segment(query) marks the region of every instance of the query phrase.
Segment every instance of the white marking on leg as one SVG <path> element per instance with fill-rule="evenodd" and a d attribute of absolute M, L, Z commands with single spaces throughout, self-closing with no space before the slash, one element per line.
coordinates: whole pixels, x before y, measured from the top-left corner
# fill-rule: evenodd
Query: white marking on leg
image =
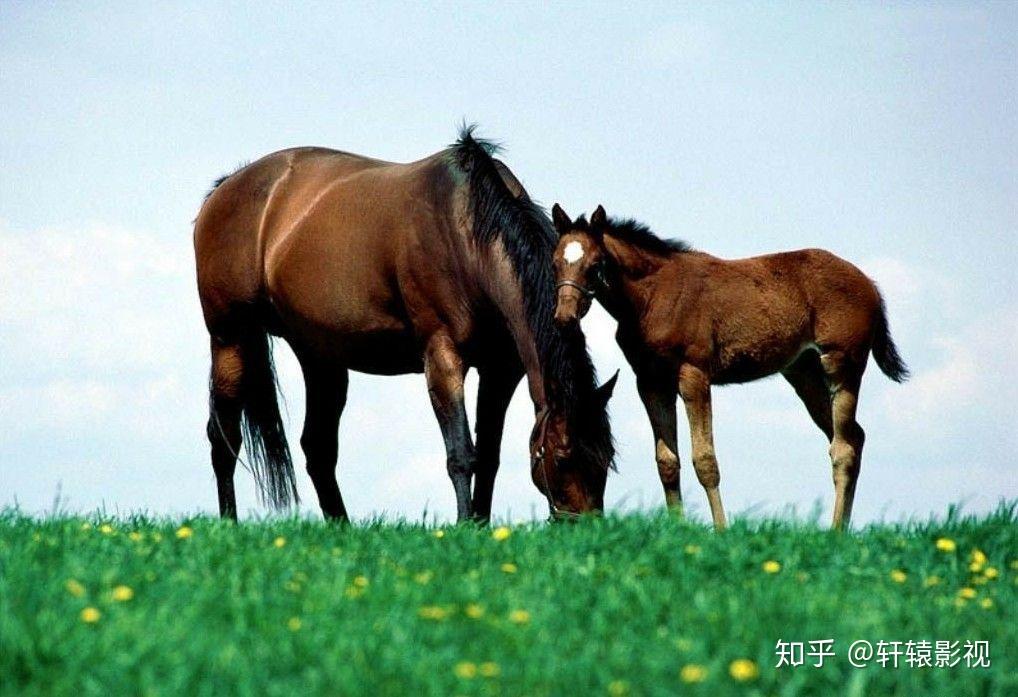
<path fill-rule="evenodd" d="M 582 244 L 578 241 L 572 241 L 567 244 L 563 253 L 563 257 L 566 262 L 571 264 L 580 260 L 584 255 L 584 250 Z"/>

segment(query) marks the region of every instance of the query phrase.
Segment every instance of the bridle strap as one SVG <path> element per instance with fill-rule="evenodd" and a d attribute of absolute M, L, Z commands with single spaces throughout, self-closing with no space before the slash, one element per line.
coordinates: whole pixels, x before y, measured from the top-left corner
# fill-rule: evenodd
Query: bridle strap
<path fill-rule="evenodd" d="M 539 462 L 541 478 L 544 484 L 544 493 L 549 506 L 550 513 L 554 516 L 558 512 L 550 493 L 550 484 L 544 459 L 545 449 L 544 442 L 546 435 L 548 423 L 550 416 L 550 409 L 544 406 L 538 416 L 538 421 L 535 427 L 537 434 L 536 442 L 539 444 L 532 465 L 532 469 L 536 468 Z"/>
<path fill-rule="evenodd" d="M 580 291 L 585 298 L 591 298 L 595 296 L 595 291 L 587 288 L 579 283 L 569 280 L 562 280 L 557 283 L 556 287 L 556 291 L 564 287 L 572 287 Z"/>

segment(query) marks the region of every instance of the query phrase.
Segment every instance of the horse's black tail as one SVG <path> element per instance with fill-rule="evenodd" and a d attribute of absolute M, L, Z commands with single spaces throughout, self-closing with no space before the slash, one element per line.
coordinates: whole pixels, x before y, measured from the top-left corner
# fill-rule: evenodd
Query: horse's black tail
<path fill-rule="evenodd" d="M 886 314 L 886 307 L 882 296 L 874 322 L 872 348 L 872 352 L 877 365 L 885 375 L 895 382 L 901 383 L 908 379 L 910 373 L 899 352 L 891 336 Z"/>
<path fill-rule="evenodd" d="M 260 328 L 249 333 L 241 340 L 242 371 L 240 389 L 243 440 L 250 470 L 254 476 L 261 500 L 277 509 L 287 508 L 293 503 L 300 503 L 296 487 L 294 469 L 278 405 L 276 376 L 269 335 Z"/>

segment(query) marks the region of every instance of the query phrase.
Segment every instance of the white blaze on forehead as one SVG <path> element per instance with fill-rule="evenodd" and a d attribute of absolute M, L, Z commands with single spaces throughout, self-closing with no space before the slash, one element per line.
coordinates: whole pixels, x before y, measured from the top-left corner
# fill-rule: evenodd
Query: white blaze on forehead
<path fill-rule="evenodd" d="M 584 255 L 584 249 L 582 245 L 579 241 L 572 241 L 567 244 L 564 250 L 563 255 L 564 260 L 568 263 L 574 263 L 580 260 Z"/>

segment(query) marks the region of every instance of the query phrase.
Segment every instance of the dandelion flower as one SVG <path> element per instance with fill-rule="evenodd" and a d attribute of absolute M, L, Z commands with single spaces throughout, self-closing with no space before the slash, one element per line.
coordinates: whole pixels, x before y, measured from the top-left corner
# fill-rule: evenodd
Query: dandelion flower
<path fill-rule="evenodd" d="M 284 536 L 279 536 L 274 539 L 273 543 L 274 547 L 279 548 L 283 548 L 286 544 L 286 540 Z"/>
<path fill-rule="evenodd" d="M 983 598 L 980 602 L 980 606 L 984 609 L 991 609 L 994 604 L 991 598 Z"/>
<path fill-rule="evenodd" d="M 433 572 L 429 571 L 423 571 L 415 574 L 414 579 L 417 583 L 423 585 L 428 584 L 432 580 L 433 576 Z"/>
<path fill-rule="evenodd" d="M 907 573 L 899 569 L 896 569 L 890 572 L 890 577 L 892 581 L 899 584 L 904 583 L 907 579 Z"/>
<path fill-rule="evenodd" d="M 84 531 L 90 530 L 92 528 L 92 524 L 89 522 L 83 522 L 80 529 Z"/>
<path fill-rule="evenodd" d="M 988 567 L 983 572 L 984 576 L 988 579 L 996 579 L 999 575 L 999 571 L 994 567 Z"/>
<path fill-rule="evenodd" d="M 295 632 L 300 630 L 302 626 L 302 620 L 298 617 L 291 617 L 287 622 L 287 626 L 290 631 Z"/>
<path fill-rule="evenodd" d="M 752 660 L 741 658 L 732 661 L 729 666 L 729 672 L 732 678 L 741 682 L 747 682 L 755 679 L 759 676 L 759 671 L 756 665 Z"/>
<path fill-rule="evenodd" d="M 926 578 L 923 585 L 926 587 L 933 587 L 938 585 L 941 583 L 941 579 L 937 575 L 933 575 Z"/>
<path fill-rule="evenodd" d="M 175 534 L 178 539 L 187 539 L 193 536 L 193 530 L 187 525 L 179 527 Z"/>
<path fill-rule="evenodd" d="M 956 543 L 951 538 L 941 538 L 937 539 L 935 545 L 937 550 L 947 553 L 954 552 L 956 549 Z"/>
<path fill-rule="evenodd" d="M 509 562 L 501 564 L 501 570 L 505 573 L 510 574 L 514 574 L 518 572 L 518 567 L 514 563 Z"/>
<path fill-rule="evenodd" d="M 687 544 L 684 549 L 685 553 L 689 555 L 695 555 L 699 554 L 701 550 L 700 546 L 692 544 Z"/>
<path fill-rule="evenodd" d="M 445 531 L 441 529 L 440 529 L 433 531 L 433 536 L 436 538 L 440 539 L 444 537 L 445 535 Z"/>
<path fill-rule="evenodd" d="M 143 534 L 137 531 L 133 531 L 128 534 L 129 539 L 133 541 L 138 542 L 143 540 Z"/>
<path fill-rule="evenodd" d="M 683 667 L 680 672 L 680 679 L 685 683 L 692 684 L 701 682 L 707 677 L 707 671 L 702 665 L 696 664 L 688 664 Z"/>
<path fill-rule="evenodd" d="M 608 692 L 613 697 L 623 697 L 629 693 L 629 688 L 627 682 L 620 680 L 615 680 L 608 684 Z"/>
<path fill-rule="evenodd" d="M 442 621 L 449 615 L 448 610 L 440 606 L 423 606 L 418 611 L 418 615 L 422 618 L 437 621 Z"/>
<path fill-rule="evenodd" d="M 511 529 L 505 526 L 500 526 L 495 529 L 492 533 L 492 538 L 497 541 L 503 541 L 509 538 L 511 534 Z"/>
<path fill-rule="evenodd" d="M 125 602 L 131 600 L 134 596 L 134 590 L 125 585 L 117 585 L 112 591 L 112 599 L 119 602 Z"/>
<path fill-rule="evenodd" d="M 962 587 L 958 592 L 958 597 L 966 599 L 972 599 L 977 596 L 977 592 L 974 588 L 968 587 Z"/>
<path fill-rule="evenodd" d="M 782 569 L 781 565 L 778 561 L 772 560 L 767 560 L 762 565 L 762 570 L 766 573 L 770 574 L 774 574 L 778 573 Z"/>
<path fill-rule="evenodd" d="M 498 664 L 494 662 L 488 661 L 480 664 L 478 668 L 480 674 L 484 677 L 497 677 L 500 673 L 500 668 Z"/>
<path fill-rule="evenodd" d="M 109 535 L 114 532 L 114 528 L 108 523 L 104 523 L 99 528 L 100 532 L 105 535 Z"/>
<path fill-rule="evenodd" d="M 978 564 L 983 565 L 987 562 L 987 558 L 985 554 L 977 548 L 972 551 L 970 559 L 974 563 Z"/>
<path fill-rule="evenodd" d="M 508 617 L 511 622 L 517 624 L 527 624 L 530 620 L 530 614 L 527 610 L 517 609 L 510 612 Z"/>
<path fill-rule="evenodd" d="M 68 593 L 75 597 L 81 597 L 86 593 L 86 589 L 81 583 L 74 579 L 70 579 L 65 583 L 65 587 Z"/>
<path fill-rule="evenodd" d="M 464 662 L 457 663 L 454 669 L 454 672 L 456 676 L 462 679 L 471 679 L 477 676 L 477 667 L 475 663 L 468 661 L 462 661 Z"/>
<path fill-rule="evenodd" d="M 98 622 L 101 617 L 101 612 L 97 609 L 93 607 L 86 607 L 80 612 L 80 617 L 83 622 L 91 624 Z"/>
<path fill-rule="evenodd" d="M 369 584 L 369 579 L 363 575 L 359 575 L 353 579 L 353 584 L 357 587 L 362 589 L 367 587 Z"/>
<path fill-rule="evenodd" d="M 484 615 L 484 609 L 481 605 L 472 603 L 467 605 L 464 610 L 464 612 L 469 618 L 474 619 L 478 619 Z"/>

